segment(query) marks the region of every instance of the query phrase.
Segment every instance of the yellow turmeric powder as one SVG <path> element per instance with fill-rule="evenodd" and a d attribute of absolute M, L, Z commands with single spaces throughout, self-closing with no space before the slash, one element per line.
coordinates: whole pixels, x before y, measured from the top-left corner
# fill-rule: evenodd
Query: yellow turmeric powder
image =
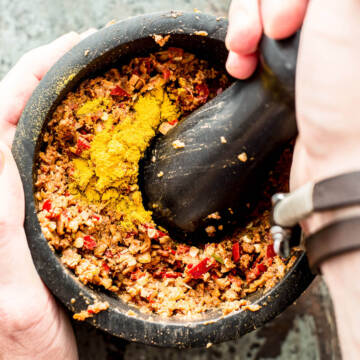
<path fill-rule="evenodd" d="M 106 109 L 110 104 L 111 100 L 106 98 L 100 97 L 93 100 L 87 102 L 77 110 L 76 114 L 79 116 L 81 115 L 85 115 L 93 113 L 96 113 L 97 111 Z"/>
<path fill-rule="evenodd" d="M 143 206 L 141 193 L 138 186 L 139 162 L 155 133 L 162 121 L 173 121 L 179 117 L 179 112 L 176 106 L 172 103 L 165 90 L 161 87 L 152 90 L 139 97 L 133 107 L 133 112 L 129 114 L 117 124 L 114 124 L 111 114 L 107 118 L 104 129 L 95 135 L 89 150 L 82 154 L 82 158 L 73 159 L 74 172 L 73 181 L 70 188 L 72 194 L 85 198 L 90 202 L 97 202 L 102 201 L 122 215 L 121 225 L 126 232 L 132 230 L 136 224 L 140 224 L 152 222 L 150 211 L 146 211 Z M 111 99 L 99 98 L 86 103 L 77 111 L 77 115 L 93 113 L 110 106 Z"/>

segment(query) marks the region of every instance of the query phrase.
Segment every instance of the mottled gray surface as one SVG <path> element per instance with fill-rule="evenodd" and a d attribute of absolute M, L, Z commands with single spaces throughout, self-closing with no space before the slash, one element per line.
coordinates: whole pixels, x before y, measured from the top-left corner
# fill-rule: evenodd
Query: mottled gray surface
<path fill-rule="evenodd" d="M 205 0 L 183 0 L 179 1 L 163 0 L 74 0 L 0 0 L 0 79 L 25 51 L 50 41 L 65 33 L 74 30 L 80 32 L 92 27 L 100 28 L 113 19 L 117 20 L 131 16 L 145 13 L 169 10 L 193 11 L 195 7 L 209 13 L 225 15 L 229 4 L 230 0 L 209 1 Z"/>
<path fill-rule="evenodd" d="M 293 360 L 297 359 L 312 360 L 324 359 L 329 360 L 340 360 L 340 357 L 332 307 L 328 292 L 322 280 L 317 278 L 303 296 L 276 319 L 265 326 L 237 340 L 213 346 L 209 349 L 182 350 L 162 349 L 126 342 L 98 331 L 85 324 L 74 324 L 79 345 L 81 360 L 111 360 L 115 359 L 136 360 L 146 359 L 171 360 L 189 359 L 200 360 L 226 359 L 243 360 Z M 225 16 L 230 0 L 181 0 L 177 1 L 163 0 L 35 0 L 0 0 L 0 79 L 25 51 L 50 41 L 63 33 L 73 30 L 80 32 L 92 27 L 101 27 L 113 19 L 119 19 L 148 12 L 176 9 L 190 11 L 195 7 L 202 11 Z"/>

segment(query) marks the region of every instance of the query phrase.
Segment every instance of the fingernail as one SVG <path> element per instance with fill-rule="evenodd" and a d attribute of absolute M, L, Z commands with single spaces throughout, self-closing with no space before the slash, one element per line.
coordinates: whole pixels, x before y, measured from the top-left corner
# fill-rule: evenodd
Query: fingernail
<path fill-rule="evenodd" d="M 225 66 L 228 72 L 229 70 L 230 68 L 231 70 L 233 63 L 233 53 L 230 51 L 229 51 Z"/>
<path fill-rule="evenodd" d="M 229 32 L 228 32 L 225 39 L 225 45 L 228 51 L 230 51 L 230 37 Z"/>
<path fill-rule="evenodd" d="M 5 156 L 3 152 L 2 152 L 0 148 L 0 176 L 2 172 L 4 167 L 5 160 Z"/>

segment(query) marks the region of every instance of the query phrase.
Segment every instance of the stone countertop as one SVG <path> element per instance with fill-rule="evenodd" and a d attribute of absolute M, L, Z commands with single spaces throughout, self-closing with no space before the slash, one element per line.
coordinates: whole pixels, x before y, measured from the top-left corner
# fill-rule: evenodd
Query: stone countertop
<path fill-rule="evenodd" d="M 173 360 L 187 359 L 198 360 L 228 359 L 241 360 L 316 360 L 320 359 L 335 360 L 341 359 L 337 337 L 334 316 L 331 301 L 326 287 L 321 278 L 317 278 L 299 300 L 274 320 L 240 339 L 213 346 L 208 349 L 179 350 L 157 348 L 128 342 L 115 338 L 82 323 L 73 323 L 79 346 L 80 358 L 85 360 L 111 360 L 115 359 L 138 360 L 144 359 Z M 66 32 L 73 30 L 81 32 L 91 27 L 100 28 L 110 21 L 150 12 L 169 10 L 193 11 L 195 7 L 201 11 L 221 16 L 226 15 L 230 0 L 178 0 L 174 9 L 174 2 L 169 0 L 89 0 L 17 0 L 0 0 L 0 79 L 4 76 L 24 52 L 52 40 Z"/>

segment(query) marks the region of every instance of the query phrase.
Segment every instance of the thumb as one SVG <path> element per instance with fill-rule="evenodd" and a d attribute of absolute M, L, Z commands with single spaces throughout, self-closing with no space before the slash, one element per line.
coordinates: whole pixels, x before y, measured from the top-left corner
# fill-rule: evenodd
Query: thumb
<path fill-rule="evenodd" d="M 0 289 L 8 286 L 33 287 L 38 289 L 43 286 L 33 264 L 23 227 L 24 217 L 24 195 L 21 181 L 16 164 L 10 150 L 4 143 L 0 142 L 0 242 L 0 270 L 1 274 L 0 281 Z"/>
<path fill-rule="evenodd" d="M 0 233 L 4 232 L 8 227 L 22 227 L 24 220 L 24 197 L 22 185 L 16 164 L 9 148 L 4 143 L 0 142 L 0 220 Z"/>

